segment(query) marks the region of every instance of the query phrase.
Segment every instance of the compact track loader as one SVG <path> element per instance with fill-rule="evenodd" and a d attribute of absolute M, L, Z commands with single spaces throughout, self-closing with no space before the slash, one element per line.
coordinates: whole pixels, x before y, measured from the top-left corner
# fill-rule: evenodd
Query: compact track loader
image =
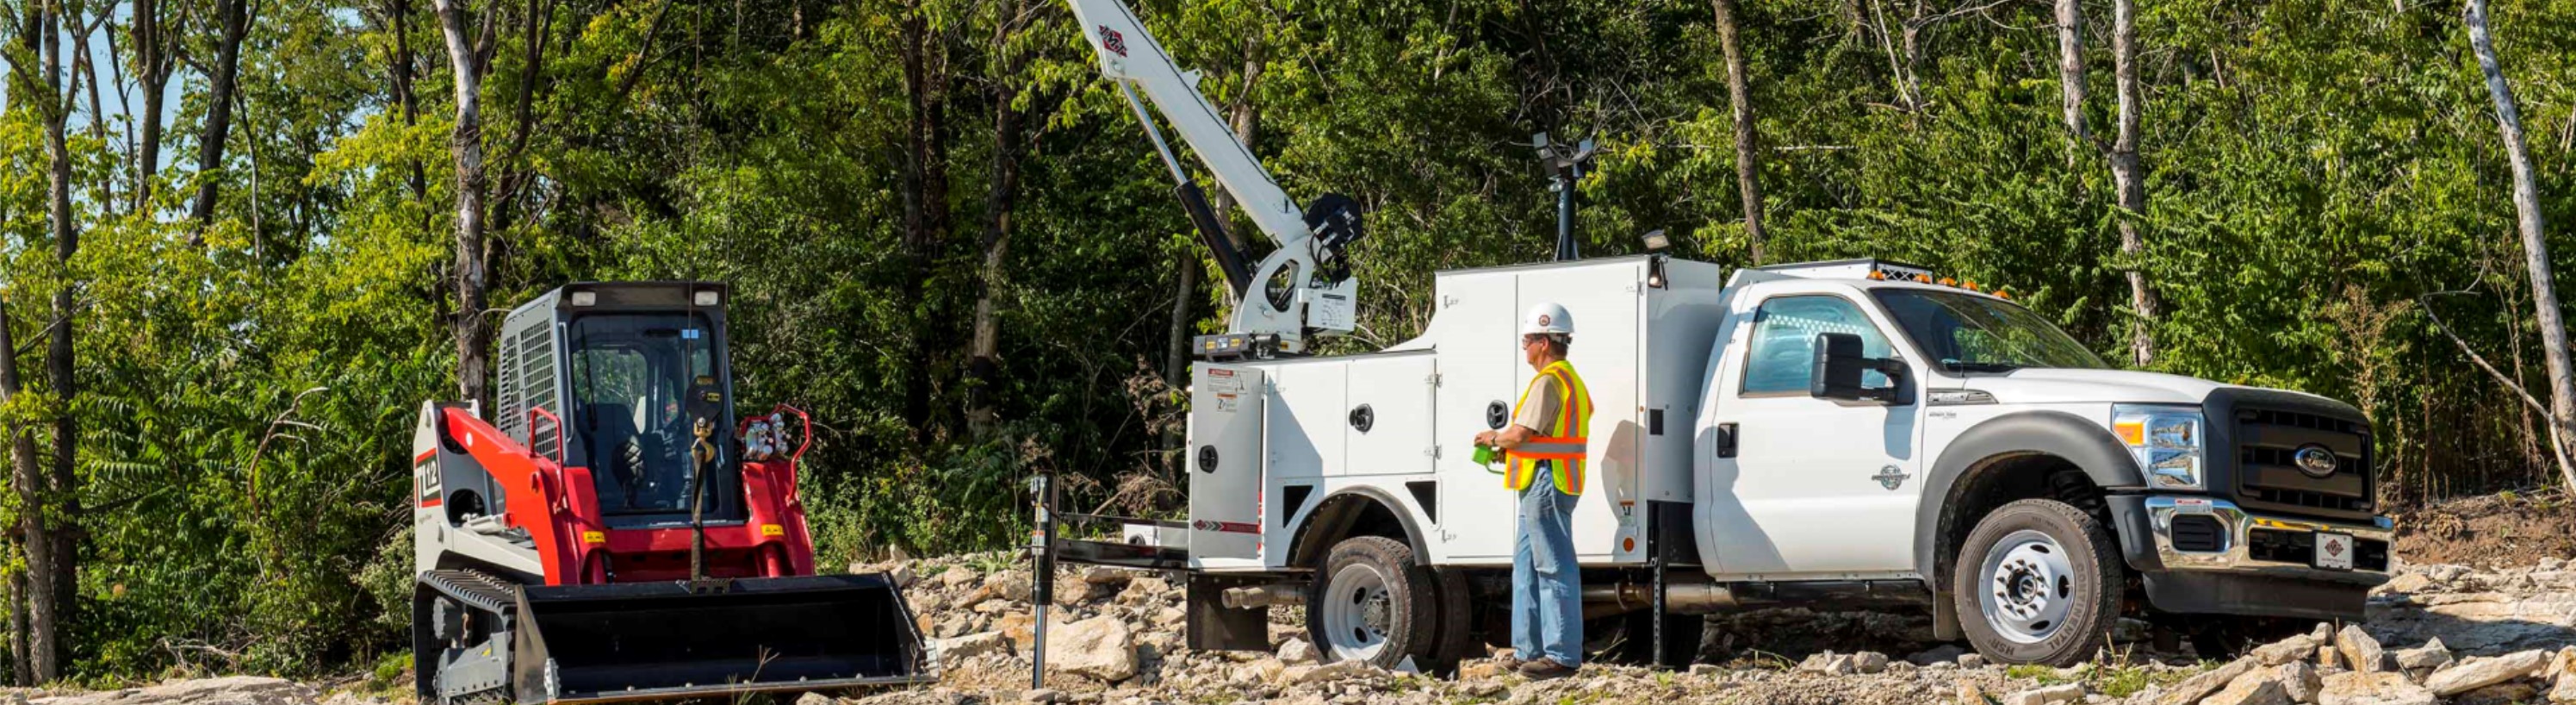
<path fill-rule="evenodd" d="M 923 681 L 921 639 L 897 586 L 883 575 L 818 575 L 796 483 L 808 423 L 803 412 L 786 407 L 735 422 L 721 283 L 573 283 L 516 308 L 502 325 L 497 357 L 497 410 L 487 418 L 474 404 L 425 402 L 414 436 L 416 586 L 413 611 L 416 688 L 424 704 L 575 703 L 703 697 Z"/>

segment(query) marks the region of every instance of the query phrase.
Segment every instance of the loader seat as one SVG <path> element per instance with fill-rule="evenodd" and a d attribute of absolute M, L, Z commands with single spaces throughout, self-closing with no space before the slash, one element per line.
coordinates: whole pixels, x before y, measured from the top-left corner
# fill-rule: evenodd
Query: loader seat
<path fill-rule="evenodd" d="M 601 402 L 584 405 L 584 450 L 594 469 L 594 482 L 601 502 L 621 508 L 635 505 L 634 493 L 640 482 L 647 463 L 643 435 L 635 424 L 631 405 Z"/>

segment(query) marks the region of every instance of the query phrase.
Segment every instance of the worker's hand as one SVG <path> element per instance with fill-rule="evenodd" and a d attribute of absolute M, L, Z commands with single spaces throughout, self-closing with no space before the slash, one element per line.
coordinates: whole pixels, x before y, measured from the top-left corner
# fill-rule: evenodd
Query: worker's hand
<path fill-rule="evenodd" d="M 1485 430 L 1477 433 L 1474 440 L 1475 445 L 1489 447 L 1494 446 L 1497 438 L 1497 432 L 1490 430 Z"/>

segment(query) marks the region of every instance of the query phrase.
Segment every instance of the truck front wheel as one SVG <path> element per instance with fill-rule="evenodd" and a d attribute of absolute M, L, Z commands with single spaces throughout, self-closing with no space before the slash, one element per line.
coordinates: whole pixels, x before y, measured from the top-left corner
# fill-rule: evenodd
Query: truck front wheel
<path fill-rule="evenodd" d="M 1988 657 L 2004 663 L 2067 666 L 2090 659 L 2107 641 L 2109 625 L 2118 615 L 2122 568 L 2109 532 L 2089 515 L 2066 503 L 2045 499 L 2026 499 L 2006 504 L 1982 519 L 1968 536 L 1953 567 L 1952 600 L 1971 644 Z"/>
<path fill-rule="evenodd" d="M 1383 668 L 1393 668 L 1411 656 L 1419 667 L 1430 666 L 1439 614 L 1436 598 L 1438 586 L 1432 573 L 1415 561 L 1412 549 L 1402 541 L 1374 536 L 1348 538 L 1331 548 L 1318 572 L 1307 603 L 1309 632 L 1327 661 L 1362 660 Z"/>

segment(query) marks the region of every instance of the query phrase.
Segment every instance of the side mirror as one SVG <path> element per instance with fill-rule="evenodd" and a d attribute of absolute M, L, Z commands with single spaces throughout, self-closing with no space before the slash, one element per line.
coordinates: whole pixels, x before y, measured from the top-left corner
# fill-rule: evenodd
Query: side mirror
<path fill-rule="evenodd" d="M 1819 333 L 1814 340 L 1810 390 L 1811 397 L 1892 404 L 1898 402 L 1906 369 L 1901 361 L 1891 358 L 1871 358 L 1864 354 L 1861 339 L 1856 335 L 1844 333 Z M 1864 385 L 1864 372 L 1877 371 L 1890 378 L 1890 386 L 1873 389 Z"/>

